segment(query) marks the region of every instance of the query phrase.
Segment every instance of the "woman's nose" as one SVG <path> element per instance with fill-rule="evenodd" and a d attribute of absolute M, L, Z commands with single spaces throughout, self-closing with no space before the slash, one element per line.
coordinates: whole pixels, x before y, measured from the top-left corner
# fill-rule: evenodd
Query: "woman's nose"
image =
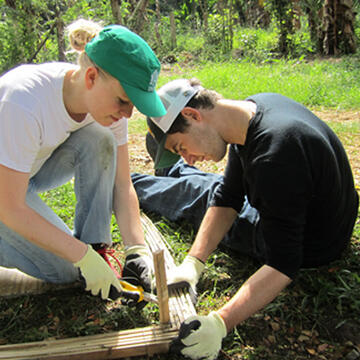
<path fill-rule="evenodd" d="M 119 112 L 125 117 L 130 118 L 132 114 L 134 106 L 133 104 L 127 104 L 126 106 L 122 106 Z"/>

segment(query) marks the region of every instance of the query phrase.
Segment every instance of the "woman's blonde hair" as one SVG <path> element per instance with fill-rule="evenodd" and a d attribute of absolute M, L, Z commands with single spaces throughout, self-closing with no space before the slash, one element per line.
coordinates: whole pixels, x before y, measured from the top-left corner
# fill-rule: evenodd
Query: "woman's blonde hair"
<path fill-rule="evenodd" d="M 89 58 L 84 50 L 86 44 L 94 38 L 103 28 L 101 24 L 91 20 L 79 19 L 67 26 L 66 31 L 69 41 L 70 45 L 72 49 L 70 52 L 75 52 L 79 53 L 78 60 L 79 65 L 84 67 L 91 66 L 95 65 Z"/>

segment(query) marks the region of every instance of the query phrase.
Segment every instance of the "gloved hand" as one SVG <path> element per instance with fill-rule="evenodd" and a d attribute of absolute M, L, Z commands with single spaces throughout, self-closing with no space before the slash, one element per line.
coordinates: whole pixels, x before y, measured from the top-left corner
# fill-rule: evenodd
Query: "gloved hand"
<path fill-rule="evenodd" d="M 185 282 L 189 283 L 195 293 L 196 291 L 196 286 L 199 280 L 201 274 L 205 266 L 203 262 L 194 257 L 190 255 L 187 255 L 180 266 L 177 266 L 174 270 L 169 273 L 167 281 L 168 285 L 173 285 L 177 283 L 181 283 Z"/>
<path fill-rule="evenodd" d="M 181 354 L 195 360 L 199 359 L 206 360 L 212 360 L 216 359 L 221 348 L 222 343 L 222 339 L 226 336 L 227 332 L 225 324 L 221 317 L 217 312 L 213 311 L 208 316 L 191 316 L 182 323 L 180 328 L 178 337 L 170 344 L 170 352 Z"/>
<path fill-rule="evenodd" d="M 128 282 L 134 285 L 141 285 L 145 292 L 151 292 L 152 288 L 152 278 L 154 273 L 153 266 L 153 262 L 151 254 L 148 249 L 145 245 L 135 245 L 130 247 L 125 248 L 125 263 L 122 278 Z M 123 300 L 122 303 L 129 306 L 135 306 L 139 310 L 143 308 L 147 303 L 146 301 L 141 301 L 139 304 L 131 300 Z"/>
<path fill-rule="evenodd" d="M 87 245 L 88 249 L 84 257 L 74 264 L 74 266 L 79 268 L 82 276 L 85 280 L 86 284 L 86 289 L 91 291 L 92 295 L 97 296 L 101 291 L 101 296 L 104 300 L 108 298 L 111 285 L 113 285 L 119 292 L 123 290 L 117 278 L 112 270 L 109 266 L 97 252 L 93 249 L 91 245 Z"/>

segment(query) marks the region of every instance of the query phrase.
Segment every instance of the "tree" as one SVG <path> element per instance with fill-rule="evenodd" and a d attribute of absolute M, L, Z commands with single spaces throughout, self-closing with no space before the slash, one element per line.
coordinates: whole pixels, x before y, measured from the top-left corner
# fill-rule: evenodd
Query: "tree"
<path fill-rule="evenodd" d="M 322 43 L 322 50 L 325 55 L 337 55 L 341 53 L 347 54 L 356 53 L 356 40 L 354 28 L 355 20 L 355 13 L 353 9 L 353 0 L 325 0 L 322 10 L 322 31 L 321 35 Z"/>
<path fill-rule="evenodd" d="M 122 19 L 120 7 L 119 0 L 110 0 L 110 3 L 112 11 L 113 16 L 115 20 L 115 23 L 122 25 L 123 24 L 123 20 Z"/>
<path fill-rule="evenodd" d="M 323 0 L 300 0 L 300 5 L 307 16 L 310 33 L 310 37 L 312 42 L 315 46 L 316 50 L 316 53 L 322 53 L 322 41 L 320 33 L 321 31 L 321 11 L 323 4 Z"/>
<path fill-rule="evenodd" d="M 294 33 L 294 24 L 293 20 L 294 18 L 293 5 L 293 1 L 283 0 L 266 0 L 265 4 L 267 8 L 273 16 L 279 28 L 279 37 L 278 48 L 280 53 L 285 56 L 289 55 L 291 47 L 292 49 L 291 37 L 290 35 Z"/>

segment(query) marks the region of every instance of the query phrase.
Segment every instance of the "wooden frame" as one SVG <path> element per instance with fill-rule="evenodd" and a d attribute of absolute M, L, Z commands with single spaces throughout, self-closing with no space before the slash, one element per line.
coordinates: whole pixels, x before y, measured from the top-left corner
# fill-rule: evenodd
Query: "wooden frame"
<path fill-rule="evenodd" d="M 166 318 L 161 321 L 159 325 L 133 329 L 103 334 L 58 340 L 47 340 L 39 342 L 26 343 L 0 346 L 0 359 L 5 360 L 33 359 L 62 360 L 68 359 L 79 360 L 117 359 L 127 357 L 147 355 L 150 356 L 155 354 L 168 352 L 170 342 L 177 336 L 178 330 L 183 320 L 189 316 L 196 314 L 195 308 L 191 301 L 190 295 L 186 289 L 178 289 L 171 292 L 168 299 L 169 315 L 169 322 Z M 165 262 L 165 269 L 169 270 L 175 266 L 174 261 L 169 251 L 169 247 L 165 240 L 148 217 L 143 214 L 141 218 L 142 223 L 145 233 L 146 242 L 153 253 L 159 253 L 162 249 Z M 166 304 L 165 307 L 165 312 L 161 312 L 166 314 Z"/>

